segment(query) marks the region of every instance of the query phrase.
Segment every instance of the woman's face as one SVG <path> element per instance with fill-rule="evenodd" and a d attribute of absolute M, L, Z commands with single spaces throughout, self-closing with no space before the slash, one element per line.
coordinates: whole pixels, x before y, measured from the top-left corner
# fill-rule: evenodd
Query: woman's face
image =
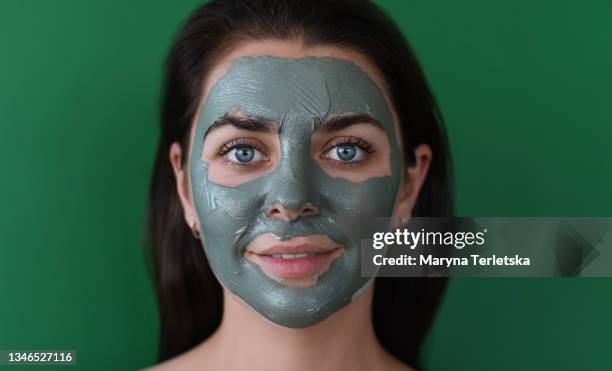
<path fill-rule="evenodd" d="M 179 190 L 188 223 L 194 222 L 200 231 L 204 248 L 213 271 L 223 286 L 269 320 L 287 327 L 304 327 L 317 323 L 353 301 L 366 286 L 368 279 L 360 277 L 360 226 L 376 217 L 408 216 L 422 178 L 412 179 L 404 165 L 398 125 L 379 73 L 365 58 L 354 52 L 331 47 L 302 48 L 297 42 L 259 41 L 242 44 L 219 61 L 208 76 L 200 109 L 193 126 L 191 147 L 188 156 L 188 179 L 182 183 L 179 178 L 185 175 L 176 167 Z"/>

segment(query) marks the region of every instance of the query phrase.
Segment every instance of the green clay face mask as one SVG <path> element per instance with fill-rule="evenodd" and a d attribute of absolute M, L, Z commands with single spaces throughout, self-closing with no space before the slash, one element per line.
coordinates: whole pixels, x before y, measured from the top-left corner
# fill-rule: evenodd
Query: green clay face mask
<path fill-rule="evenodd" d="M 403 158 L 390 110 L 378 85 L 358 66 L 346 60 L 326 57 L 310 57 L 296 59 L 262 56 L 238 58 L 211 89 L 201 112 L 194 137 L 189 169 L 194 202 L 199 219 L 203 246 L 214 273 L 224 288 L 236 295 L 262 316 L 281 326 L 299 328 L 316 324 L 350 303 L 363 291 L 370 279 L 360 277 L 360 225 L 372 217 L 391 217 L 403 169 Z M 279 163 L 273 171 L 235 187 L 224 186 L 208 180 L 208 163 L 201 159 L 205 136 L 211 125 L 230 112 L 238 111 L 242 115 L 262 118 L 276 124 L 280 146 Z M 329 176 L 310 155 L 310 144 L 317 120 L 348 113 L 361 113 L 372 117 L 382 125 L 390 146 L 390 176 L 375 177 L 356 183 L 343 178 Z M 333 261 L 326 272 L 320 275 L 311 287 L 289 287 L 272 278 L 258 266 L 244 257 L 246 248 L 261 235 L 272 235 L 277 240 L 286 241 L 303 236 L 323 235 L 344 248 L 344 253 Z M 295 208 L 308 202 L 317 208 L 317 214 L 289 221 L 269 217 L 266 212 L 276 203 L 288 208 Z"/>

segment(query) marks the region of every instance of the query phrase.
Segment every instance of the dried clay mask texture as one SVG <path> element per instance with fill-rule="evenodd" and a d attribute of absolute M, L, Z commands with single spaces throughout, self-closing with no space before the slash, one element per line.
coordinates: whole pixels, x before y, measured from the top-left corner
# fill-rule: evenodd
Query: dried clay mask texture
<path fill-rule="evenodd" d="M 211 89 L 199 117 L 190 162 L 190 172 L 193 197 L 201 225 L 202 243 L 214 273 L 226 289 L 239 297 L 258 313 L 275 323 L 288 327 L 300 328 L 316 324 L 350 303 L 370 280 L 360 276 L 360 225 L 371 217 L 391 216 L 400 181 L 403 162 L 391 112 L 378 85 L 358 66 L 346 60 L 326 57 L 309 57 L 296 59 L 261 56 L 237 58 Z M 280 145 L 280 160 L 273 172 L 231 188 L 208 180 L 208 164 L 201 159 L 205 134 L 214 121 L 235 110 L 246 116 L 257 116 L 276 123 Z M 310 140 L 316 120 L 347 112 L 368 114 L 381 123 L 389 140 L 391 175 L 371 178 L 359 183 L 328 175 L 310 156 Z M 259 267 L 243 258 L 245 248 L 258 236 L 272 233 L 282 240 L 322 233 L 345 247 L 345 254 L 333 261 L 328 271 L 318 278 L 314 286 L 302 288 L 288 287 L 270 278 Z M 276 202 L 291 207 L 309 202 L 318 208 L 318 214 L 289 222 L 267 217 L 265 211 Z"/>

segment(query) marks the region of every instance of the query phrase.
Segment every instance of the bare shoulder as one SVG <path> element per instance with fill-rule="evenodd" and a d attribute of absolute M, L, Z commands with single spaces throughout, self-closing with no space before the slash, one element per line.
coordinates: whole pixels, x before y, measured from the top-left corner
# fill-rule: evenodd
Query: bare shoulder
<path fill-rule="evenodd" d="M 188 370 L 193 367 L 192 361 L 189 358 L 193 358 L 188 355 L 189 352 L 187 352 L 165 361 L 161 363 L 142 370 L 147 371 L 163 371 L 184 370 Z"/>
<path fill-rule="evenodd" d="M 179 370 L 183 371 L 196 370 L 209 369 L 200 355 L 202 344 L 163 362 L 142 370 L 147 371 L 174 371 Z"/>

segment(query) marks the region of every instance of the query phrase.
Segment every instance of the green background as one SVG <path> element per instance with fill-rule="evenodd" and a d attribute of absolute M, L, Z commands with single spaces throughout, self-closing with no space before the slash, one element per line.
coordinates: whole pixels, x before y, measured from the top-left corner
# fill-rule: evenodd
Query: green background
<path fill-rule="evenodd" d="M 140 248 L 142 222 L 157 133 L 157 117 L 162 64 L 174 31 L 199 1 L 27 1 L 3 0 L 0 6 L 0 152 L 0 349 L 77 349 L 78 369 L 99 370 L 133 369 L 153 364 L 158 326 L 155 301 Z M 379 1 L 401 26 L 420 58 L 447 122 L 455 165 L 458 214 L 475 216 L 612 216 L 611 116 L 612 78 L 612 4 L 609 0 L 571 1 L 413 1 Z M 612 279 L 454 279 L 422 356 L 426 370 L 610 369 L 609 357 L 612 343 Z"/>

